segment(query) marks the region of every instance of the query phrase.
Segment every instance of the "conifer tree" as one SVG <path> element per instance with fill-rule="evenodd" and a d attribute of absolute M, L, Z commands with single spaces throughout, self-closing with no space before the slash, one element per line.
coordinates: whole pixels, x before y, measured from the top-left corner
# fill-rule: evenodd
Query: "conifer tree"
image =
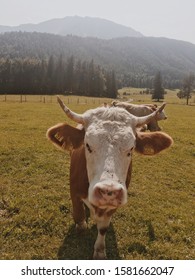
<path fill-rule="evenodd" d="M 152 99 L 154 99 L 159 102 L 161 100 L 159 99 L 164 99 L 165 90 L 164 89 L 162 86 L 162 79 L 160 71 L 158 72 L 157 72 L 155 77 L 154 80 L 153 84 Z"/>
<path fill-rule="evenodd" d="M 74 71 L 74 57 L 73 55 L 68 59 L 67 63 L 66 76 L 66 87 L 69 92 L 72 92 L 73 88 Z"/>
<path fill-rule="evenodd" d="M 55 87 L 54 83 L 54 79 L 55 65 L 53 56 L 51 55 L 48 62 L 47 73 L 47 92 L 50 94 L 54 93 L 53 92 Z"/>

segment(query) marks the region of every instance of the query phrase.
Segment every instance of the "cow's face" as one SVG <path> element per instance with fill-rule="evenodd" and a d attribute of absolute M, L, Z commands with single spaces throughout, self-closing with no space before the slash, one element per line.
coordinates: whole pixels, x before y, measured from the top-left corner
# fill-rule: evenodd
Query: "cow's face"
<path fill-rule="evenodd" d="M 90 116 L 83 116 L 86 120 L 85 125 L 85 136 L 84 141 L 88 175 L 89 183 L 89 189 L 88 198 L 90 203 L 99 208 L 116 208 L 126 203 L 127 199 L 127 191 L 125 183 L 128 170 L 131 161 L 131 157 L 135 144 L 136 137 L 133 128 L 135 125 L 135 119 L 123 109 L 109 108 L 98 108 L 98 110 Z"/>
<path fill-rule="evenodd" d="M 163 110 L 158 114 L 156 119 L 158 120 L 156 121 L 165 120 L 167 119 L 167 117 L 164 110 Z"/>
<path fill-rule="evenodd" d="M 162 111 L 165 105 L 149 115 L 144 117 L 137 117 L 132 115 L 123 108 L 115 107 L 101 107 L 87 111 L 82 115 L 72 112 L 58 97 L 58 102 L 68 117 L 77 122 L 83 124 L 85 133 L 84 140 L 87 172 L 88 174 L 89 186 L 88 199 L 91 204 L 99 208 L 116 208 L 126 203 L 127 197 L 127 192 L 125 183 L 129 166 L 130 165 L 132 152 L 135 146 L 136 138 L 136 127 L 141 126 L 151 121 L 159 112 L 159 110 Z M 75 149 L 82 141 L 78 141 L 79 135 L 83 136 L 83 134 L 78 132 L 73 135 L 71 132 L 72 128 L 68 127 L 69 133 L 69 137 L 66 137 L 66 144 L 71 143 Z M 52 136 L 55 131 L 58 133 L 58 139 L 65 135 L 65 132 L 59 132 L 59 125 L 48 132 L 49 138 L 59 146 L 65 145 L 59 140 Z M 60 127 L 63 131 L 63 126 Z"/>

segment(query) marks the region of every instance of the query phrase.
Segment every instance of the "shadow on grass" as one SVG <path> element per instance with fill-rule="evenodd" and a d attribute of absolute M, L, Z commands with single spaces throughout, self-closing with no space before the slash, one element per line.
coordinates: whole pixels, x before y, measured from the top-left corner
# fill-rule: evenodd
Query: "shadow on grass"
<path fill-rule="evenodd" d="M 80 234 L 76 233 L 75 226 L 71 226 L 66 236 L 65 237 L 63 242 L 58 251 L 58 259 L 61 260 L 91 260 L 93 255 L 93 249 L 95 241 L 97 237 L 97 229 L 95 225 L 91 227 L 91 228 Z M 107 232 L 106 237 L 106 246 L 107 258 L 110 259 L 121 259 L 118 252 L 116 239 L 114 229 L 112 224 L 110 224 L 110 226 Z"/>

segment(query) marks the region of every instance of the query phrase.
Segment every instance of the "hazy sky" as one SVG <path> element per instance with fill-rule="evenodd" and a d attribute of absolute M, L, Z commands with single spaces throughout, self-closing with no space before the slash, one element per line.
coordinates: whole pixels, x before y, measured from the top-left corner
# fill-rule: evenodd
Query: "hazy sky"
<path fill-rule="evenodd" d="M 54 18 L 62 18 L 66 16 L 72 16 L 76 15 L 81 16 L 87 16 L 104 18 L 131 27 L 146 36 L 164 37 L 182 40 L 191 42 L 195 44 L 195 0 L 0 0 L 0 25 L 7 25 L 11 26 L 26 23 L 37 23 Z"/>

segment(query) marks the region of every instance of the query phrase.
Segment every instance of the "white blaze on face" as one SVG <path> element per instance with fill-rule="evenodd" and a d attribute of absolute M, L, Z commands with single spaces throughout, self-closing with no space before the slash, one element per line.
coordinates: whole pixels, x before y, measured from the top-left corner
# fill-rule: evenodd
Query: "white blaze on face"
<path fill-rule="evenodd" d="M 90 203 L 100 208 L 115 208 L 126 203 L 127 197 L 127 192 L 125 183 L 128 170 L 130 164 L 132 151 L 135 145 L 135 135 L 132 128 L 134 120 L 124 109 L 108 108 L 101 110 L 97 110 L 97 112 L 101 111 L 104 114 L 94 114 L 88 118 L 87 124 L 85 128 L 85 150 L 89 183 L 89 189 L 88 198 Z"/>

